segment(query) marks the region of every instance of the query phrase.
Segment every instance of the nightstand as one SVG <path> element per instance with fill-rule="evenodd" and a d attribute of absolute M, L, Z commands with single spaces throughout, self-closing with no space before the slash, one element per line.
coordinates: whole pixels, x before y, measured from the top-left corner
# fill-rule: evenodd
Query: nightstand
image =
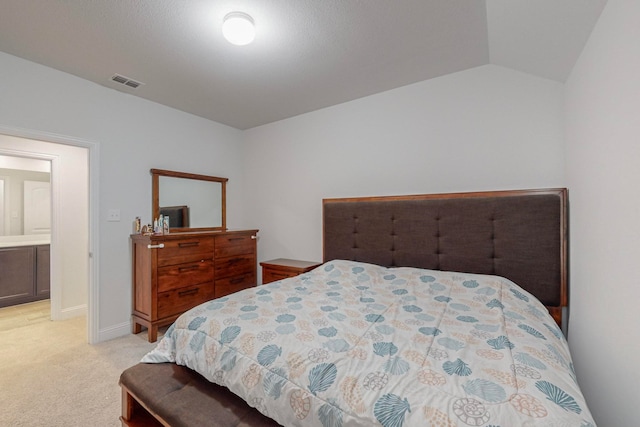
<path fill-rule="evenodd" d="M 267 261 L 260 262 L 262 269 L 262 283 L 265 284 L 275 281 L 296 276 L 309 271 L 322 264 L 318 262 L 304 261 L 280 258 Z"/>

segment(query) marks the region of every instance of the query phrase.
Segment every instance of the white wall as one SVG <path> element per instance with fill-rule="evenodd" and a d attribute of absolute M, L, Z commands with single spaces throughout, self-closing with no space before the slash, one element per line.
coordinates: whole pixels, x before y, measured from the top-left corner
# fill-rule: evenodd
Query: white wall
<path fill-rule="evenodd" d="M 571 292 L 570 345 L 580 383 L 596 421 L 603 426 L 625 426 L 638 425 L 638 392 L 640 388 L 640 371 L 638 367 L 640 348 L 638 267 L 640 259 L 640 3 L 636 0 L 609 0 L 585 48 L 566 85 L 566 112 L 567 178 L 571 193 Z"/>
<path fill-rule="evenodd" d="M 258 255 L 260 260 L 279 257 L 314 260 L 322 260 L 321 228 L 321 200 L 328 197 L 365 196 L 502 189 L 564 187 L 563 110 L 563 85 L 496 66 L 483 66 L 371 96 L 246 131 L 245 140 L 246 199 L 248 222 L 260 229 Z"/>
<path fill-rule="evenodd" d="M 10 169 L 15 170 L 19 170 L 40 172 L 51 173 L 51 166 L 50 161 L 28 158 L 0 155 L 0 168 Z"/>
<path fill-rule="evenodd" d="M 245 226 L 242 207 L 243 177 L 242 170 L 241 131 L 106 88 L 78 78 L 4 53 L 0 54 L 0 126 L 50 133 L 99 143 L 99 282 L 98 339 L 102 340 L 129 333 L 131 309 L 131 268 L 129 235 L 132 229 L 131 223 L 136 216 L 141 216 L 144 222 L 151 219 L 151 185 L 150 168 L 157 168 L 228 177 L 227 198 L 228 227 L 239 228 Z M 122 222 L 106 222 L 106 216 L 108 209 L 120 209 Z"/>

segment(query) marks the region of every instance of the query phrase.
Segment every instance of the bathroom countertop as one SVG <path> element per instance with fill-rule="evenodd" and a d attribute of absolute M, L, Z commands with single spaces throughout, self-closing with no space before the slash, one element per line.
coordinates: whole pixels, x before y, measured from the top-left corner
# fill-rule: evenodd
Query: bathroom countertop
<path fill-rule="evenodd" d="M 0 248 L 16 247 L 23 246 L 28 246 L 43 245 L 50 244 L 50 234 L 44 234 L 42 235 L 30 235 L 8 236 L 0 236 Z"/>

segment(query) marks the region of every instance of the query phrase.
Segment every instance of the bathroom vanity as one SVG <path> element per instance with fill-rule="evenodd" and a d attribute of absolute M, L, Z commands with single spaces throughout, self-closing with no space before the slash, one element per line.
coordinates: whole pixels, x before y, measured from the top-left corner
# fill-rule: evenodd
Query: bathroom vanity
<path fill-rule="evenodd" d="M 41 236 L 34 236 L 30 239 L 25 237 L 32 236 L 16 236 L 19 238 L 8 240 L 0 240 L 0 307 L 5 307 L 13 305 L 26 303 L 49 298 L 50 294 L 50 248 L 49 239 Z"/>

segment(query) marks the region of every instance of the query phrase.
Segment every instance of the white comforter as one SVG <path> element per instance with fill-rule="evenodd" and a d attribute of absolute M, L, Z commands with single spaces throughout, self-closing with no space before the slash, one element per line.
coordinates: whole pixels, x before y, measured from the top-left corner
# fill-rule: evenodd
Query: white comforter
<path fill-rule="evenodd" d="M 211 381 L 227 387 L 263 413 L 286 426 L 462 426 L 596 426 L 575 379 L 566 340 L 542 304 L 512 282 L 499 277 L 405 268 L 389 269 L 374 265 L 336 260 L 301 276 L 249 289 L 198 306 L 178 318 L 155 349 L 142 359 L 149 363 L 174 362 L 196 370 Z"/>

